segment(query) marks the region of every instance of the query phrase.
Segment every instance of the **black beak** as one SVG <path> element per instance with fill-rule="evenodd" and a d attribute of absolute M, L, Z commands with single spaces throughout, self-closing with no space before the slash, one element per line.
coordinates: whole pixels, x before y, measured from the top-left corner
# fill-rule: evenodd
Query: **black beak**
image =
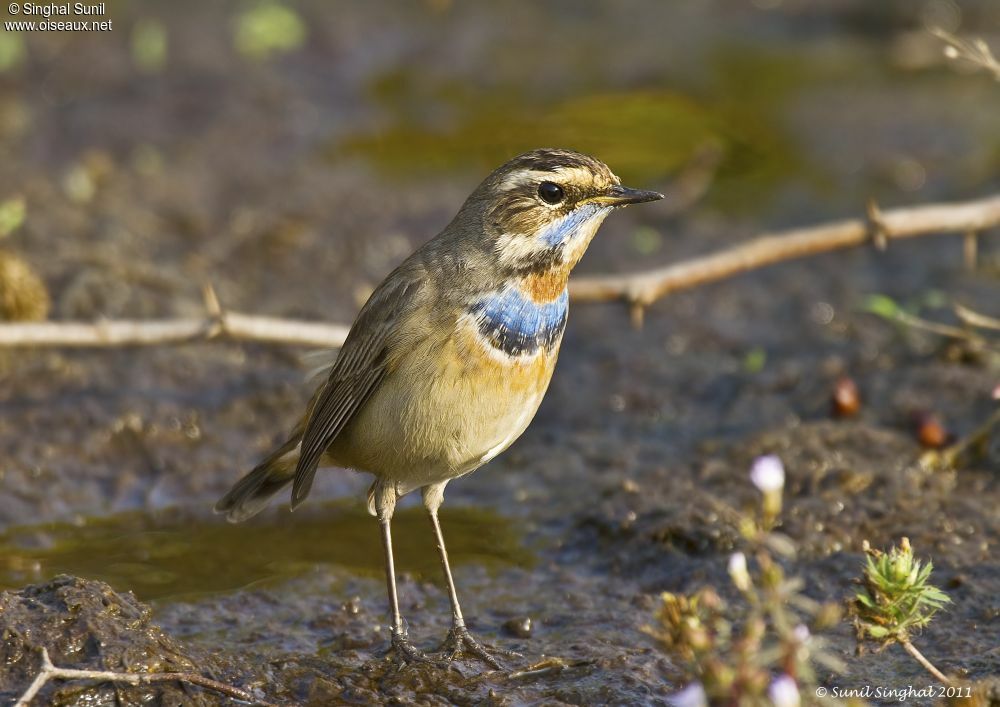
<path fill-rule="evenodd" d="M 663 199 L 664 195 L 658 192 L 633 189 L 619 185 L 613 185 L 602 195 L 593 199 L 598 203 L 613 206 L 622 206 L 653 201 Z"/>

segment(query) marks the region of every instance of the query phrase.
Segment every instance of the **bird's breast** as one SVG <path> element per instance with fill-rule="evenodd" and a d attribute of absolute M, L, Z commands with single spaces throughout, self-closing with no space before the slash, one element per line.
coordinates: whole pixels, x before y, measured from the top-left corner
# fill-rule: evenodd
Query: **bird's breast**
<path fill-rule="evenodd" d="M 474 324 L 477 334 L 489 348 L 490 352 L 500 357 L 517 358 L 536 355 L 541 351 L 551 351 L 561 339 L 565 329 L 568 313 L 568 292 L 563 285 L 561 291 L 551 292 L 552 285 L 538 276 L 535 280 L 525 282 L 523 286 L 509 285 L 497 291 L 481 296 L 469 305 L 464 316 L 459 320 L 459 329 L 463 326 L 462 319 Z"/>
<path fill-rule="evenodd" d="M 377 391 L 331 448 L 332 456 L 338 463 L 372 472 L 378 476 L 396 481 L 399 493 L 467 473 L 499 454 L 518 438 L 533 418 L 551 380 L 568 312 L 568 295 L 558 280 L 513 284 L 475 299 L 460 310 L 447 328 L 432 328 L 396 354 L 392 367 Z"/>

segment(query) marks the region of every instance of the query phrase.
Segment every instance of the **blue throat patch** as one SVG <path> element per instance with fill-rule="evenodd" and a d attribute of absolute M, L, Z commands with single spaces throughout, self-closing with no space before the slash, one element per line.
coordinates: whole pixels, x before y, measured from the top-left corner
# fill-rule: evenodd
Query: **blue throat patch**
<path fill-rule="evenodd" d="M 543 242 L 552 247 L 558 246 L 572 239 L 581 226 L 597 215 L 603 207 L 596 204 L 587 204 L 576 209 L 565 216 L 553 222 L 538 232 L 538 236 Z"/>
<path fill-rule="evenodd" d="M 534 302 L 515 287 L 509 287 L 486 296 L 468 309 L 477 319 L 479 331 L 496 348 L 511 356 L 534 354 L 542 347 L 549 351 L 562 338 L 568 314 L 568 291 L 564 290 L 556 300 L 546 303 Z"/>

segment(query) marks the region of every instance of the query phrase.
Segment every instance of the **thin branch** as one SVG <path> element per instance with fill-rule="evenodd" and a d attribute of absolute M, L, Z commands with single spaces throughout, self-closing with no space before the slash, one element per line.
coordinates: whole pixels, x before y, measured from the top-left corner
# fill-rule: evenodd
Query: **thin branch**
<path fill-rule="evenodd" d="M 745 243 L 713 254 L 695 258 L 652 270 L 624 275 L 609 275 L 578 279 L 570 285 L 570 295 L 576 301 L 596 301 L 623 300 L 633 305 L 646 306 L 669 293 L 723 279 L 733 275 L 779 262 L 870 243 L 876 234 L 887 241 L 941 233 L 966 233 L 970 231 L 982 231 L 1000 223 L 1000 194 L 982 200 L 948 204 L 936 204 L 885 211 L 878 214 L 878 221 L 855 219 L 760 236 Z"/>
<path fill-rule="evenodd" d="M 973 351 L 995 351 L 999 342 L 979 334 L 978 329 L 1000 329 L 1000 321 L 974 311 L 957 304 L 953 304 L 953 310 L 965 326 L 962 327 L 925 319 L 902 310 L 897 310 L 888 314 L 869 309 L 871 313 L 911 329 L 920 330 L 964 342 Z"/>
<path fill-rule="evenodd" d="M 738 246 L 652 270 L 629 274 L 586 277 L 570 282 L 570 297 L 577 302 L 623 300 L 631 305 L 633 321 L 641 321 L 643 308 L 672 292 L 705 284 L 775 263 L 869 243 L 877 237 L 882 242 L 932 234 L 981 232 L 1000 223 L 1000 194 L 980 200 L 897 209 L 883 212 L 871 204 L 868 220 L 855 219 L 760 236 Z M 218 338 L 331 348 L 339 347 L 347 336 L 349 325 L 263 317 L 222 310 L 210 289 L 206 294 L 206 318 L 129 321 L 12 323 L 0 325 L 0 347 L 58 346 L 67 347 L 102 347 L 175 343 Z"/>
<path fill-rule="evenodd" d="M 35 696 L 50 680 L 92 680 L 102 682 L 114 682 L 138 685 L 177 681 L 197 686 L 220 693 L 241 701 L 264 707 L 278 707 L 272 703 L 257 700 L 249 691 L 208 678 L 199 674 L 187 672 L 155 673 L 135 673 L 59 668 L 53 665 L 44 646 L 41 650 L 41 668 L 34 681 L 15 703 L 13 707 L 28 707 Z"/>
<path fill-rule="evenodd" d="M 946 337 L 962 340 L 978 346 L 985 343 L 981 337 L 969 330 L 934 321 L 924 319 L 904 311 L 899 311 L 890 316 L 891 320 L 908 327 L 925 331 Z"/>
<path fill-rule="evenodd" d="M 227 311 L 222 318 L 147 320 L 124 320 L 88 322 L 49 322 L 0 324 L 0 347 L 60 346 L 65 347 L 108 347 L 178 343 L 218 338 L 308 346 L 336 348 L 343 343 L 349 330 L 346 325 L 255 316 Z"/>
<path fill-rule="evenodd" d="M 978 68 L 992 74 L 996 80 L 1000 81 L 1000 63 L 994 55 L 986 42 L 982 38 L 968 39 L 962 39 L 940 28 L 930 30 L 933 34 L 946 43 L 944 52 L 946 57 L 951 60 L 963 60 Z"/>
<path fill-rule="evenodd" d="M 953 308 L 957 316 L 966 324 L 979 328 L 1000 331 L 1000 319 L 984 315 L 959 304 L 954 304 Z"/>
<path fill-rule="evenodd" d="M 938 680 L 945 685 L 953 685 L 952 680 L 946 676 L 939 670 L 909 641 L 902 641 L 901 644 L 908 653 L 913 657 L 929 672 Z"/>

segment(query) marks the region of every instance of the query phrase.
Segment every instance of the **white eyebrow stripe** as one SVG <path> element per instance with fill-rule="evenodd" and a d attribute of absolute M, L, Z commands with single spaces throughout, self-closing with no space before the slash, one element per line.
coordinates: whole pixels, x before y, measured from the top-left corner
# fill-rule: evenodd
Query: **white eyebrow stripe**
<path fill-rule="evenodd" d="M 508 191 L 530 184 L 535 184 L 544 181 L 554 181 L 558 183 L 567 184 L 585 185 L 589 184 L 594 185 L 604 181 L 603 175 L 597 175 L 589 168 L 582 166 L 561 166 L 549 171 L 526 169 L 509 174 L 498 186 L 501 190 Z M 620 183 L 618 176 L 608 173 L 612 183 Z"/>
<path fill-rule="evenodd" d="M 500 189 L 505 191 L 515 189 L 526 184 L 543 181 L 545 178 L 550 177 L 551 173 L 538 170 L 525 170 L 509 174 L 499 185 Z"/>
<path fill-rule="evenodd" d="M 562 179 L 569 183 L 581 185 L 586 184 L 594 184 L 596 176 L 592 170 L 584 167 L 558 167 L 552 174 L 557 175 L 557 179 Z"/>

